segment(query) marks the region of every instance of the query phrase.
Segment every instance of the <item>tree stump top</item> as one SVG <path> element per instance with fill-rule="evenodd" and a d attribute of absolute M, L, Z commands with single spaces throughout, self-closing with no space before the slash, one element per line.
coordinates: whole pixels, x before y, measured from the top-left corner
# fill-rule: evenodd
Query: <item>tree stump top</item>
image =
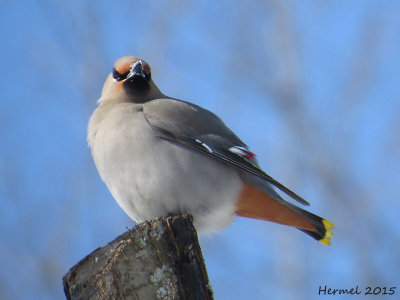
<path fill-rule="evenodd" d="M 212 299 L 213 297 L 196 232 L 190 215 L 184 214 L 155 220 L 139 224 L 131 230 L 121 235 L 107 245 L 97 249 L 73 267 L 63 278 L 64 289 L 67 299 Z"/>

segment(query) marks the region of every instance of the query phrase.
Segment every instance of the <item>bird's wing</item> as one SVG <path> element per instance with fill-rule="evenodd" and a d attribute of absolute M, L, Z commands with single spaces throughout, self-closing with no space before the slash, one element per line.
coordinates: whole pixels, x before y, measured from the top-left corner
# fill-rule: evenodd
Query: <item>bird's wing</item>
<path fill-rule="evenodd" d="M 186 102 L 174 99 L 157 99 L 143 104 L 143 112 L 155 135 L 159 137 L 188 147 L 225 162 L 240 169 L 256 176 L 266 181 L 282 191 L 295 200 L 304 205 L 310 205 L 304 199 L 286 187 L 264 172 L 259 166 L 255 156 L 241 140 L 214 114 L 196 105 Z"/>

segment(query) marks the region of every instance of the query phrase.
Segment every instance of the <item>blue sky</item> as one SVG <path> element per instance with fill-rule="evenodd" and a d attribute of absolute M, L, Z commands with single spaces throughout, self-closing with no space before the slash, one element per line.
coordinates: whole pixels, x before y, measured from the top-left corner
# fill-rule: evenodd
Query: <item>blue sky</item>
<path fill-rule="evenodd" d="M 396 287 L 399 295 L 400 239 L 398 223 L 400 184 L 399 131 L 400 117 L 400 4 L 396 1 L 239 1 L 173 1 L 160 3 L 156 1 L 32 1 L 19 2 L 3 1 L 0 5 L 0 60 L 2 67 L 0 97 L 0 197 L 2 205 L 0 212 L 0 299 L 64 299 L 61 278 L 72 266 L 96 248 L 106 244 L 134 224 L 117 205 L 97 174 L 86 141 L 86 129 L 89 116 L 94 109 L 104 81 L 115 59 L 124 55 L 140 56 L 151 64 L 154 79 L 164 94 L 196 103 L 215 112 L 257 153 L 261 166 L 270 174 L 306 198 L 311 204 L 310 210 L 334 222 L 336 226 L 332 247 L 324 247 L 297 230 L 274 224 L 238 218 L 232 226 L 214 235 L 200 239 L 210 278 L 217 299 L 318 299 L 318 286 L 337 288 Z"/>

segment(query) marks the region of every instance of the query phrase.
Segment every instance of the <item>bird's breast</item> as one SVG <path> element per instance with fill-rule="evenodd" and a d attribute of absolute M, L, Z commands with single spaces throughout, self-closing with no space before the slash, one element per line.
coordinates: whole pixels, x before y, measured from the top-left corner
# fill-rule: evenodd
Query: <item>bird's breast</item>
<path fill-rule="evenodd" d="M 229 224 L 233 217 L 236 203 L 242 187 L 242 182 L 236 169 L 199 152 L 153 135 L 152 131 L 142 111 L 133 109 L 120 108 L 107 113 L 106 117 L 99 123 L 92 147 L 92 152 L 99 172 L 114 197 L 127 214 L 134 220 L 138 222 L 167 215 L 171 213 L 186 212 L 193 214 L 196 227 L 201 231 L 214 231 Z"/>

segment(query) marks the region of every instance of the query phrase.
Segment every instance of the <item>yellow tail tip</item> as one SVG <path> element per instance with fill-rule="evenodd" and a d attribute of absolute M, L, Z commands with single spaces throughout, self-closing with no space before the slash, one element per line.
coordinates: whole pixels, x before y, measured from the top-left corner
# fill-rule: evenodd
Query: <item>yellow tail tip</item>
<path fill-rule="evenodd" d="M 335 227 L 334 224 L 329 221 L 325 219 L 323 219 L 322 222 L 325 227 L 326 230 L 331 229 Z"/>
<path fill-rule="evenodd" d="M 333 228 L 334 228 L 334 224 L 329 221 L 325 219 L 323 219 L 322 222 L 325 228 L 326 232 L 325 231 L 325 236 L 321 239 L 318 241 L 325 245 L 331 245 L 330 238 L 333 237 L 333 233 L 329 230 Z"/>
<path fill-rule="evenodd" d="M 327 246 L 331 245 L 331 243 L 329 239 L 325 237 L 325 238 L 319 240 L 319 242 L 325 245 L 329 245 Z"/>
<path fill-rule="evenodd" d="M 329 230 L 327 230 L 325 234 L 324 238 L 331 239 L 329 238 L 333 237 L 333 233 Z"/>

